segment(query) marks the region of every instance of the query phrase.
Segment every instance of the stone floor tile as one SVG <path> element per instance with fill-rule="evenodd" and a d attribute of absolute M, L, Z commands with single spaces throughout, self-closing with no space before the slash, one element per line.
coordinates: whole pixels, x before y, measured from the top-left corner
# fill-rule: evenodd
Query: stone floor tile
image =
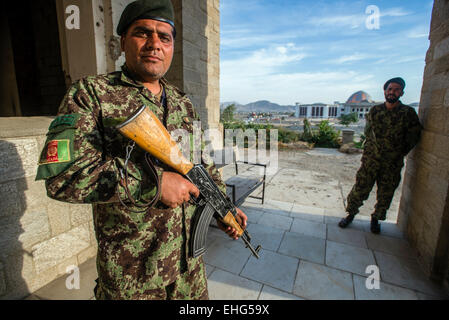
<path fill-rule="evenodd" d="M 210 237 L 212 238 L 206 243 L 209 243 L 216 237 L 222 238 L 228 240 L 229 240 L 229 236 L 223 231 L 217 227 L 216 226 L 216 223 L 214 223 L 215 226 L 215 227 L 209 227 L 207 235 L 208 239 Z M 216 219 L 213 219 L 214 222 L 215 222 L 214 220 Z"/>
<path fill-rule="evenodd" d="M 292 256 L 309 261 L 324 264 L 325 256 L 325 251 L 326 241 L 323 239 L 295 233 L 290 232 L 286 232 L 280 246 L 278 252 L 287 255 Z"/>
<path fill-rule="evenodd" d="M 205 262 L 206 274 L 207 278 L 209 277 L 211 273 L 215 270 L 215 267 L 206 263 Z"/>
<path fill-rule="evenodd" d="M 290 214 L 291 217 L 296 218 L 323 223 L 324 223 L 324 209 L 321 208 L 305 206 L 297 204 L 294 204 Z"/>
<path fill-rule="evenodd" d="M 390 254 L 397 256 L 408 257 L 415 257 L 416 255 L 412 248 L 406 240 L 387 236 L 380 234 L 378 235 L 370 233 L 366 233 L 365 236 L 368 246 L 368 248 L 373 250 L 382 252 Z"/>
<path fill-rule="evenodd" d="M 346 229 L 354 229 L 362 231 L 370 231 L 370 217 L 364 216 L 360 214 L 357 214 L 352 222 Z M 348 214 L 344 211 L 338 211 L 340 212 L 332 211 L 325 211 L 324 219 L 324 223 L 332 225 L 338 225 L 338 224 L 342 218 L 346 217 Z"/>
<path fill-rule="evenodd" d="M 367 278 L 355 274 L 353 275 L 355 294 L 356 300 L 418 300 L 417 294 L 412 290 L 388 284 L 381 281 L 379 284 L 379 289 L 374 288 L 369 290 L 366 285 Z"/>
<path fill-rule="evenodd" d="M 266 250 L 277 251 L 278 249 L 284 234 L 284 230 L 279 229 L 264 225 L 258 224 L 248 224 L 247 228 L 248 232 L 251 236 L 251 242 L 254 246 L 259 245 Z"/>
<path fill-rule="evenodd" d="M 209 242 L 208 245 L 207 250 L 203 257 L 205 262 L 210 265 L 236 274 L 240 273 L 244 266 L 246 264 L 251 253 L 247 248 L 245 248 L 244 244 L 241 240 L 223 239 L 217 236 L 213 241 Z"/>
<path fill-rule="evenodd" d="M 326 265 L 334 268 L 354 273 L 364 276 L 366 276 L 365 272 L 368 265 L 376 265 L 372 251 L 367 249 L 357 247 L 331 241 L 327 241 L 326 248 L 326 260 L 325 258 Z"/>
<path fill-rule="evenodd" d="M 293 203 L 288 202 L 284 202 L 271 199 L 266 199 L 266 200 L 263 206 L 263 210 L 268 213 L 278 215 L 285 216 L 289 217 L 291 209 L 293 205 Z"/>
<path fill-rule="evenodd" d="M 264 204 L 264 208 L 274 208 L 279 209 L 283 211 L 290 212 L 292 208 L 293 204 L 294 203 L 288 202 L 280 201 L 268 198 L 265 202 Z"/>
<path fill-rule="evenodd" d="M 327 227 L 327 240 L 333 241 L 335 242 L 342 243 L 359 247 L 364 248 L 368 248 L 366 243 L 365 236 L 366 232 L 354 229 L 347 228 L 343 229 L 336 225 L 329 224 Z"/>
<path fill-rule="evenodd" d="M 293 295 L 277 289 L 271 287 L 266 285 L 264 285 L 262 291 L 260 295 L 259 300 L 304 300 L 303 298 Z"/>
<path fill-rule="evenodd" d="M 324 223 L 330 225 L 338 225 L 339 221 L 344 217 L 347 215 L 336 216 L 338 215 L 325 215 L 324 218 Z"/>
<path fill-rule="evenodd" d="M 296 272 L 299 260 L 294 258 L 283 255 L 266 250 L 261 250 L 260 255 L 260 259 L 258 259 L 251 257 L 241 273 L 241 276 L 266 284 L 278 289 L 288 292 L 292 292 Z"/>
<path fill-rule="evenodd" d="M 294 294 L 307 299 L 320 300 L 354 300 L 354 295 L 352 277 L 351 273 L 338 270 L 319 264 L 317 264 L 301 260 L 298 269 L 293 291 Z"/>
<path fill-rule="evenodd" d="M 247 215 L 248 219 L 248 223 L 259 223 L 260 220 L 264 214 L 264 212 L 262 208 L 258 208 L 250 207 L 242 208 L 241 206 L 242 211 Z"/>
<path fill-rule="evenodd" d="M 404 236 L 402 232 L 399 228 L 396 223 L 388 221 L 383 222 L 383 221 L 380 222 L 381 226 L 381 235 L 384 235 L 401 239 L 404 239 Z"/>
<path fill-rule="evenodd" d="M 298 218 L 304 220 L 312 221 L 322 223 L 324 223 L 324 215 L 314 214 L 298 212 L 293 211 L 289 213 L 292 218 Z"/>
<path fill-rule="evenodd" d="M 294 203 L 291 211 L 293 212 L 310 214 L 313 215 L 324 215 L 325 210 L 326 209 L 313 206 L 307 206 L 295 203 Z"/>
<path fill-rule="evenodd" d="M 272 215 L 288 217 L 290 216 L 290 212 L 288 211 L 284 211 L 279 209 L 269 208 L 264 208 L 264 213 L 267 213 Z"/>
<path fill-rule="evenodd" d="M 323 239 L 326 239 L 326 225 L 322 223 L 304 220 L 302 219 L 294 218 L 292 226 L 290 231 L 298 233 Z"/>
<path fill-rule="evenodd" d="M 293 220 L 293 218 L 285 216 L 275 215 L 277 214 L 264 213 L 262 217 L 259 221 L 258 223 L 262 225 L 271 226 L 271 227 L 287 231 L 290 230 Z"/>
<path fill-rule="evenodd" d="M 240 209 L 241 207 L 243 211 L 245 209 L 243 208 L 261 209 L 263 209 L 264 205 L 260 202 L 262 201 L 257 199 L 251 198 L 247 198 L 243 204 L 241 204 Z"/>
<path fill-rule="evenodd" d="M 370 219 L 363 216 L 359 216 L 359 214 L 353 221 L 346 229 L 349 230 L 356 230 L 365 232 L 369 232 L 370 230 Z M 327 225 L 331 225 L 338 226 L 338 224 L 341 220 L 342 218 L 348 216 L 345 214 L 341 215 L 343 216 L 325 215 L 325 222 Z"/>
<path fill-rule="evenodd" d="M 346 216 L 346 211 L 344 210 L 333 209 L 325 208 L 324 210 L 324 214 L 325 216 L 334 217 L 340 219 L 345 216 Z"/>
<path fill-rule="evenodd" d="M 442 289 L 427 278 L 417 262 L 416 258 L 394 256 L 386 253 L 376 251 L 374 252 L 380 271 L 381 280 L 388 283 L 415 290 L 429 295 L 440 296 L 443 294 Z"/>
<path fill-rule="evenodd" d="M 208 286 L 209 298 L 212 300 L 257 300 L 259 296 L 262 286 L 262 284 L 256 282 L 219 269 L 217 269 L 208 277 Z"/>

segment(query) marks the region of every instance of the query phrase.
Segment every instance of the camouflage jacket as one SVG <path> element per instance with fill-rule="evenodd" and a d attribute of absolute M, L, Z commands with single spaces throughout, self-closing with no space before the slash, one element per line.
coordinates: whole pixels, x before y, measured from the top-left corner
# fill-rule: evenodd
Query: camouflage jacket
<path fill-rule="evenodd" d="M 195 207 L 187 203 L 172 210 L 159 201 L 153 208 L 144 213 L 136 213 L 126 210 L 118 199 L 126 199 L 126 195 L 120 183 L 120 169 L 124 170 L 126 147 L 129 141 L 115 130 L 116 119 L 128 117 L 143 105 L 147 105 L 166 127 L 169 132 L 183 128 L 192 134 L 194 121 L 199 121 L 198 115 L 194 110 L 190 101 L 183 93 L 162 79 L 167 101 L 166 110 L 150 91 L 130 77 L 125 66 L 123 71 L 79 80 L 70 87 L 59 109 L 58 116 L 50 126 L 45 146 L 42 152 L 36 179 L 45 179 L 48 196 L 57 200 L 73 203 L 93 203 L 94 226 L 98 245 L 97 265 L 99 277 L 98 282 L 104 296 L 115 299 L 131 298 L 135 299 L 144 298 L 147 291 L 172 284 L 181 273 L 195 269 L 202 260 L 189 258 L 189 247 L 190 223 Z M 156 185 L 153 177 L 148 173 L 142 160 L 143 151 L 136 147 L 128 164 L 129 180 L 129 189 L 135 198 L 151 199 L 156 193 Z M 211 161 L 203 164 L 222 191 L 226 190 L 219 173 Z M 164 170 L 174 171 L 162 164 L 155 166 L 160 179 Z"/>
<path fill-rule="evenodd" d="M 422 128 L 418 117 L 414 109 L 401 103 L 392 110 L 388 110 L 385 104 L 373 106 L 367 115 L 366 120 L 365 133 L 366 139 L 363 158 L 372 158 L 385 160 L 391 162 L 403 163 L 403 159 L 409 152 L 419 141 Z"/>

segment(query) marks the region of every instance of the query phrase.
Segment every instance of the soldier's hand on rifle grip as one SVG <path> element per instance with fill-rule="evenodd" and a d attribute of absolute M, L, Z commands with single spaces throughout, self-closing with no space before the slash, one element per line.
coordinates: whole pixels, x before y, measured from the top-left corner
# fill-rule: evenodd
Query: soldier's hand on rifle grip
<path fill-rule="evenodd" d="M 162 175 L 161 188 L 161 201 L 166 205 L 171 208 L 175 208 L 190 200 L 191 194 L 197 198 L 200 194 L 199 189 L 189 181 L 177 173 L 166 171 L 164 171 Z"/>
<path fill-rule="evenodd" d="M 237 232 L 237 230 L 231 227 L 230 227 L 219 221 L 217 221 L 217 224 L 221 230 L 227 233 L 229 237 L 230 237 L 236 240 L 239 238 Z M 236 208 L 237 213 L 235 217 L 236 221 L 239 223 L 243 230 L 245 230 L 247 225 L 247 218 L 246 214 L 244 214 L 242 210 L 238 208 Z"/>

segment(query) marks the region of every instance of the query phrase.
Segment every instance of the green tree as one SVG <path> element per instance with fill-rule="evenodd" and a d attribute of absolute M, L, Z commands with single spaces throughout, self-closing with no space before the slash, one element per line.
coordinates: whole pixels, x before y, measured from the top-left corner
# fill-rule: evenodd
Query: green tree
<path fill-rule="evenodd" d="M 223 122 L 230 122 L 234 120 L 234 114 L 236 110 L 236 108 L 234 104 L 231 104 L 225 108 L 221 114 L 220 121 Z"/>
<path fill-rule="evenodd" d="M 308 142 L 313 142 L 313 133 L 310 122 L 309 122 L 307 118 L 306 117 L 303 121 L 303 125 L 304 127 L 302 137 L 301 137 L 303 141 Z"/>
<path fill-rule="evenodd" d="M 354 123 L 358 122 L 358 114 L 354 112 L 349 114 L 344 114 L 340 116 L 339 121 L 340 119 L 340 124 L 341 124 L 347 127 L 352 123 Z"/>

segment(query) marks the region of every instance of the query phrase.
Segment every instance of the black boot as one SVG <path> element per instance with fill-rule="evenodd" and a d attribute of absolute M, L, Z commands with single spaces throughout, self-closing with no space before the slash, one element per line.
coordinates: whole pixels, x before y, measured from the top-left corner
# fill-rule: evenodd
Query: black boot
<path fill-rule="evenodd" d="M 371 224 L 370 228 L 371 232 L 375 234 L 379 234 L 381 232 L 381 228 L 377 218 L 371 217 Z"/>
<path fill-rule="evenodd" d="M 351 224 L 355 216 L 355 215 L 348 214 L 347 217 L 346 217 L 342 219 L 341 220 L 338 225 L 342 228 L 346 228 L 349 224 Z"/>

